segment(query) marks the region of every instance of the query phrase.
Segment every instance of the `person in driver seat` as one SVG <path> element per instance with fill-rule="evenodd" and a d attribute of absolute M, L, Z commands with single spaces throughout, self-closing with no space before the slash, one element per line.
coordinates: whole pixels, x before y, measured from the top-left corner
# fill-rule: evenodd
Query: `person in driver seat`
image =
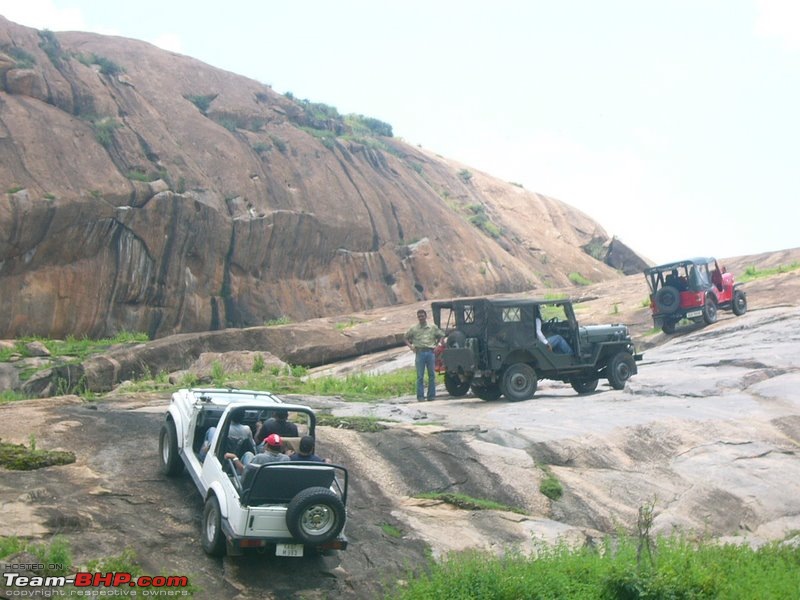
<path fill-rule="evenodd" d="M 538 305 L 535 310 L 535 327 L 538 340 L 552 351 L 561 354 L 572 354 L 573 350 L 565 338 L 559 334 L 554 334 L 549 336 L 545 336 L 542 331 L 542 320 L 540 311 Z"/>
<path fill-rule="evenodd" d="M 249 426 L 243 424 L 244 414 L 243 410 L 236 410 L 231 413 L 231 421 L 228 432 L 228 436 L 225 445 L 226 450 L 235 452 L 240 447 L 247 449 L 251 445 L 247 442 L 253 440 L 252 431 Z M 217 428 L 216 426 L 212 426 L 206 432 L 204 442 L 199 451 L 198 455 L 200 462 L 204 461 Z M 254 441 L 251 447 L 255 448 Z"/>

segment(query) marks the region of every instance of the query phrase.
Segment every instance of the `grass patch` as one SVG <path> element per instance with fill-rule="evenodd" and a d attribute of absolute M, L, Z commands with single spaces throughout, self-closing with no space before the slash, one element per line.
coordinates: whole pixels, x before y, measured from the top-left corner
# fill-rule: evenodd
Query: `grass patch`
<path fill-rule="evenodd" d="M 789 272 L 800 268 L 800 262 L 796 261 L 788 265 L 780 265 L 776 267 L 767 269 L 759 269 L 754 266 L 750 266 L 746 268 L 744 274 L 738 278 L 738 282 L 744 283 L 758 279 L 772 276 L 778 274 Z"/>
<path fill-rule="evenodd" d="M 51 576 L 65 575 L 70 572 L 72 561 L 71 553 L 67 541 L 62 536 L 55 536 L 49 544 L 35 543 L 12 536 L 10 537 L 0 537 L 0 559 L 23 552 L 33 554 L 44 567 L 40 573 Z"/>
<path fill-rule="evenodd" d="M 591 281 L 579 273 L 577 272 L 572 272 L 568 274 L 568 279 L 573 283 L 577 285 L 583 286 L 590 285 Z"/>
<path fill-rule="evenodd" d="M 392 538 L 399 539 L 403 537 L 403 532 L 396 527 L 387 523 L 381 523 L 380 527 L 384 534 Z"/>
<path fill-rule="evenodd" d="M 264 326 L 269 327 L 284 325 L 292 323 L 291 317 L 286 316 L 282 316 L 277 318 L 269 320 L 264 323 Z"/>
<path fill-rule="evenodd" d="M 525 510 L 507 506 L 491 500 L 477 499 L 463 494 L 455 493 L 426 492 L 416 495 L 416 498 L 436 500 L 467 510 L 494 510 L 507 511 L 522 514 L 527 514 Z"/>
<path fill-rule="evenodd" d="M 155 181 L 161 178 L 161 174 L 157 173 L 148 173 L 138 170 L 132 170 L 127 173 L 127 178 L 134 181 L 145 182 L 150 182 Z"/>
<path fill-rule="evenodd" d="M 362 322 L 351 318 L 349 320 L 337 322 L 334 327 L 339 331 L 354 327 L 360 324 Z"/>
<path fill-rule="evenodd" d="M 440 562 L 431 562 L 426 571 L 406 577 L 403 585 L 386 596 L 395 600 L 479 598 L 497 600 L 515 600 L 519 598 L 596 599 L 762 599 L 779 599 L 796 597 L 800 584 L 800 552 L 790 545 L 770 544 L 755 550 L 748 546 L 720 545 L 710 542 L 693 543 L 680 536 L 654 540 L 653 561 L 643 560 L 638 540 L 630 538 L 609 539 L 598 548 L 587 547 L 572 549 L 563 544 L 549 548 L 542 545 L 534 559 L 511 553 L 499 558 L 487 552 L 475 551 L 450 555 Z"/>
<path fill-rule="evenodd" d="M 413 393 L 416 376 L 414 369 L 405 369 L 383 374 L 354 374 L 343 377 L 328 376 L 316 378 L 307 378 L 307 369 L 301 366 L 278 367 L 262 368 L 258 371 L 251 370 L 239 373 L 228 373 L 219 365 L 213 363 L 210 377 L 215 386 L 265 390 L 280 394 L 314 395 L 319 396 L 336 396 L 346 400 L 366 402 L 381 399 L 401 396 Z M 199 384 L 206 385 L 194 375 L 189 374 L 176 384 L 169 384 L 166 373 L 161 373 L 154 378 L 147 373 L 135 381 L 126 384 L 125 390 L 132 392 L 170 392 L 185 387 L 192 387 Z M 346 417 L 342 421 L 354 421 L 357 417 Z M 341 423 L 324 423 L 339 427 Z"/>
<path fill-rule="evenodd" d="M 111 338 L 105 338 L 94 340 L 69 336 L 64 340 L 55 340 L 33 336 L 21 338 L 15 341 L 14 347 L 0 349 L 0 362 L 7 362 L 12 356 L 17 355 L 23 358 L 30 357 L 31 354 L 26 345 L 38 341 L 46 347 L 52 358 L 67 357 L 72 357 L 82 360 L 89 356 L 107 351 L 111 346 L 121 344 L 135 344 L 149 341 L 149 337 L 143 333 L 123 331 Z"/>
<path fill-rule="evenodd" d="M 75 462 L 75 456 L 72 452 L 41 450 L 36 448 L 35 440 L 32 435 L 29 448 L 22 444 L 13 444 L 0 441 L 0 465 L 11 470 L 34 470 L 51 466 L 69 464 Z"/>
<path fill-rule="evenodd" d="M 403 369 L 389 373 L 376 375 L 356 373 L 348 375 L 343 378 L 331 376 L 309 379 L 296 384 L 298 389 L 294 393 L 328 396 L 340 396 L 346 399 L 366 401 L 376 399 L 402 396 L 413 392 L 416 380 L 416 374 L 414 369 Z"/>
<path fill-rule="evenodd" d="M 119 555 L 90 560 L 87 564 L 87 571 L 104 573 L 113 572 L 117 573 L 122 572 L 130 573 L 134 579 L 143 574 L 143 570 L 137 562 L 137 557 L 135 551 L 131 548 L 125 548 Z"/>
<path fill-rule="evenodd" d="M 359 416 L 339 417 L 326 413 L 321 413 L 317 415 L 317 425 L 369 433 L 378 432 L 387 428 L 376 417 L 363 417 Z"/>
<path fill-rule="evenodd" d="M 27 400 L 31 398 L 31 397 L 27 395 L 20 392 L 16 392 L 11 390 L 3 390 L 0 394 L 0 405 L 12 402 Z"/>

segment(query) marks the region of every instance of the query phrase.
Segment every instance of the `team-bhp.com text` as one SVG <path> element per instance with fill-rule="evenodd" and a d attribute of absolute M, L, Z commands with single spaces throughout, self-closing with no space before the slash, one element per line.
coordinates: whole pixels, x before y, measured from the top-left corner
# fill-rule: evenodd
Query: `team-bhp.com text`
<path fill-rule="evenodd" d="M 140 576 L 134 579 L 131 573 L 125 572 L 95 573 L 79 572 L 72 576 L 49 576 L 27 575 L 16 573 L 3 573 L 3 582 L 5 587 L 15 589 L 5 589 L 2 594 L 6 597 L 61 596 L 176 596 L 188 595 L 188 591 L 184 589 L 188 586 L 188 578 L 184 576 Z M 52 589 L 65 587 L 74 585 L 73 589 L 66 590 Z M 42 594 L 48 587 L 48 594 Z"/>

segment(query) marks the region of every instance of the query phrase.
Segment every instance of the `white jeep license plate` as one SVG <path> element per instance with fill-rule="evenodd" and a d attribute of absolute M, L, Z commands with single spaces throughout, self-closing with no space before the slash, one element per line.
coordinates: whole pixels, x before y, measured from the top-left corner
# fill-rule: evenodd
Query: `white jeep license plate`
<path fill-rule="evenodd" d="M 686 318 L 690 318 L 689 319 L 701 316 L 703 314 L 701 310 L 697 310 L 695 311 L 691 311 L 686 313 Z"/>
<path fill-rule="evenodd" d="M 304 546 L 301 544 L 285 544 L 278 543 L 276 546 L 276 556 L 295 557 L 303 557 L 303 552 Z"/>

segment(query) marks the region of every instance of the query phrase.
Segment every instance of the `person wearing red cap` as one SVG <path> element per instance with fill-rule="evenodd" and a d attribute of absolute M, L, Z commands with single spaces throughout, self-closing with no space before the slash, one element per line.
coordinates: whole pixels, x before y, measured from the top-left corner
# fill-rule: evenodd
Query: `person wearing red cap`
<path fill-rule="evenodd" d="M 289 456 L 281 452 L 282 442 L 280 435 L 276 434 L 271 434 L 265 439 L 264 452 L 254 455 L 247 451 L 240 460 L 234 453 L 227 453 L 224 455 L 226 459 L 232 459 L 237 470 L 241 474 L 244 470 L 245 466 L 252 464 L 257 465 L 275 462 L 279 462 L 290 461 Z"/>

